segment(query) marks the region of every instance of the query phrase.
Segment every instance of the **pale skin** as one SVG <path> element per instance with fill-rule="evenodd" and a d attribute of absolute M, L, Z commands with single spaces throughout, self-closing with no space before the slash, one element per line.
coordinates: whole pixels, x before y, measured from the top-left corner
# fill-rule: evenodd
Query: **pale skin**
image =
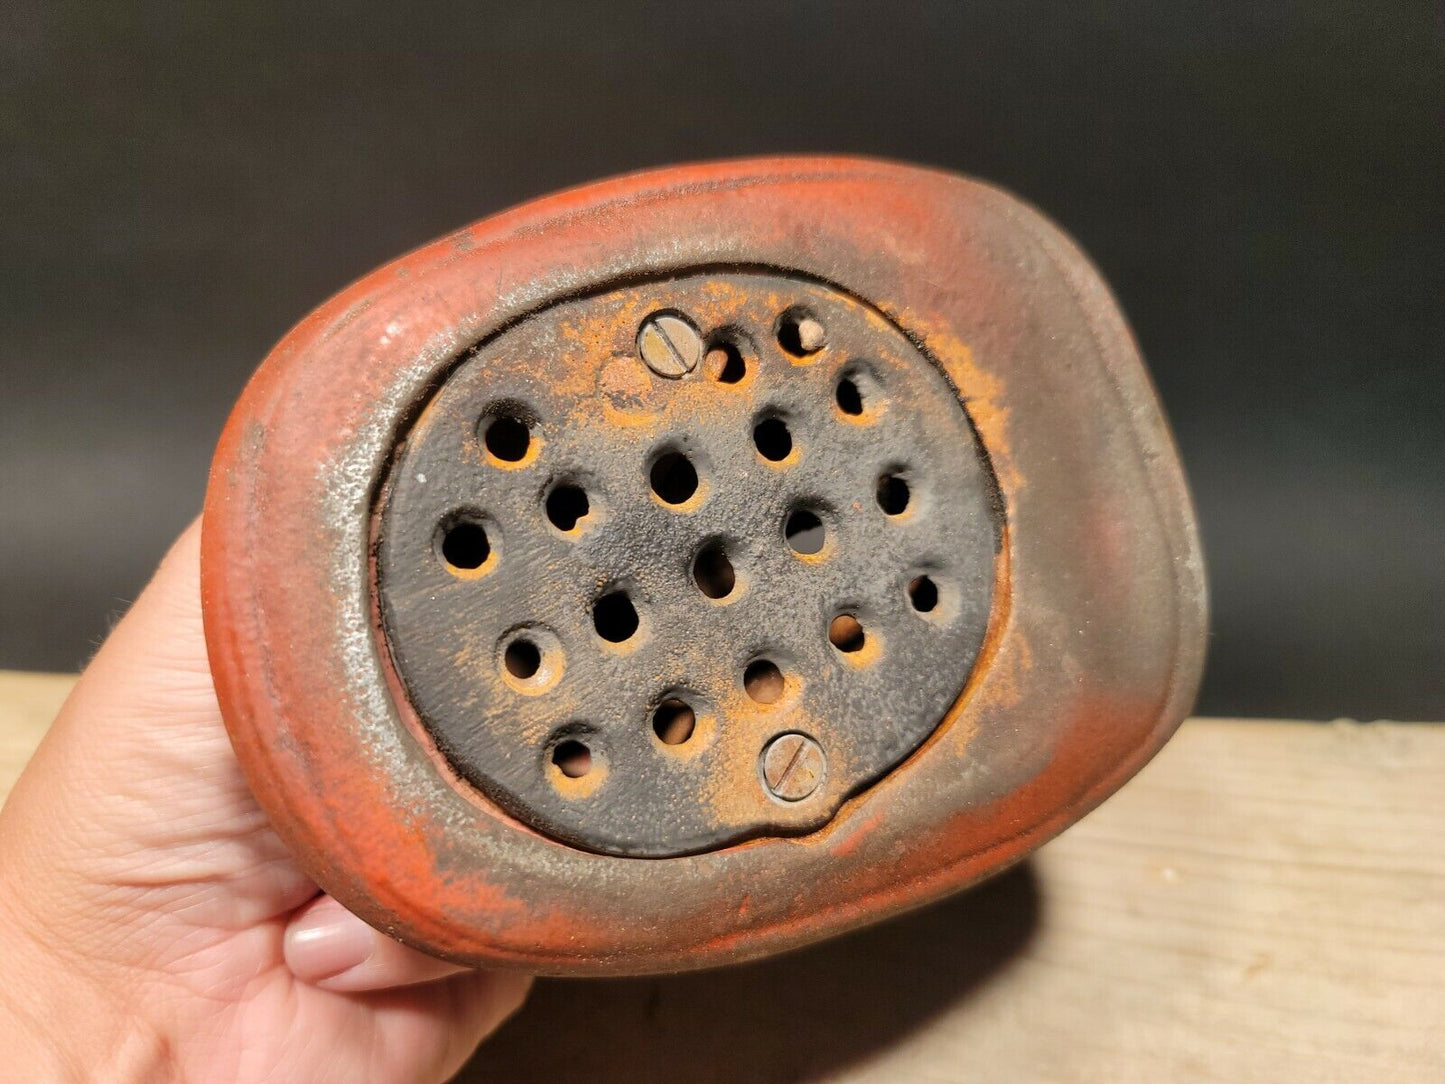
<path fill-rule="evenodd" d="M 478 1044 L 523 1002 L 530 980 L 518 974 L 464 970 L 399 944 L 371 928 L 317 888 L 290 856 L 247 787 L 224 730 L 206 659 L 199 602 L 199 529 L 194 523 L 175 544 L 151 582 L 93 659 L 0 814 L 0 1042 L 7 1079 L 34 1081 L 443 1081 L 456 1073 Z"/>

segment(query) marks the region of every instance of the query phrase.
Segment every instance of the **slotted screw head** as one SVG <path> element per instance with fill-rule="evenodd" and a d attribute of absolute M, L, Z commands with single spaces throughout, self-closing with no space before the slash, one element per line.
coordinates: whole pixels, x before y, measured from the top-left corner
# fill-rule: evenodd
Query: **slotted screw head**
<path fill-rule="evenodd" d="M 762 753 L 763 780 L 772 795 L 784 801 L 800 801 L 814 792 L 823 780 L 826 770 L 826 758 L 818 743 L 805 735 L 797 733 L 786 733 L 772 739 Z"/>
<path fill-rule="evenodd" d="M 703 355 L 703 341 L 697 329 L 684 318 L 672 313 L 650 315 L 641 326 L 638 337 L 638 350 L 643 360 L 654 373 L 665 378 L 677 379 L 694 370 Z"/>

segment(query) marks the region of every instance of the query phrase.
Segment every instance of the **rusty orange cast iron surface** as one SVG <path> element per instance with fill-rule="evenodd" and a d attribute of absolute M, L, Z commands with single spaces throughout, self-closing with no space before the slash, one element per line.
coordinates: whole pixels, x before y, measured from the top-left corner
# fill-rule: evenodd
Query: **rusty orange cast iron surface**
<path fill-rule="evenodd" d="M 317 882 L 374 925 L 422 949 L 457 960 L 567 974 L 642 973 L 707 966 L 782 951 L 925 903 L 1003 869 L 1096 805 L 1153 755 L 1190 707 L 1201 669 L 1206 605 L 1197 533 L 1172 439 L 1126 326 L 1098 275 L 1068 239 L 1030 208 L 988 186 L 934 171 L 853 159 L 775 159 L 673 168 L 564 192 L 478 223 L 369 274 L 306 318 L 266 359 L 235 408 L 214 462 L 203 524 L 203 589 L 210 660 L 233 742 L 256 795 Z"/>

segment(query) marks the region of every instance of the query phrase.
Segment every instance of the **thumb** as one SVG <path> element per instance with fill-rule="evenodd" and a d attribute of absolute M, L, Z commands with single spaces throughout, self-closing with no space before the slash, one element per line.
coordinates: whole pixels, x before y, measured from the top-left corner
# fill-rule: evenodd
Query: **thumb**
<path fill-rule="evenodd" d="M 209 673 L 201 619 L 199 583 L 199 524 L 193 522 L 174 544 L 151 581 L 87 667 L 0 814 L 0 832 L 8 882 L 27 886 L 29 908 L 44 925 L 53 927 L 73 912 L 84 911 L 99 893 L 114 904 L 118 884 L 134 889 L 153 881 L 154 871 L 139 866 L 165 855 L 220 856 L 215 844 L 244 835 L 263 851 L 274 846 L 230 748 Z M 184 866 L 199 878 L 202 861 L 188 862 Z"/>
<path fill-rule="evenodd" d="M 210 800 L 248 795 L 226 738 L 206 656 L 199 591 L 199 522 L 193 522 L 173 545 L 150 582 L 86 668 L 7 803 L 21 810 L 46 809 L 64 819 L 102 814 L 109 822 L 142 815 L 151 801 L 182 801 L 203 790 Z"/>
<path fill-rule="evenodd" d="M 66 739 L 75 728 L 87 728 L 84 739 L 114 750 L 113 742 L 129 743 L 140 740 L 152 747 L 162 738 L 180 737 L 220 727 L 220 716 L 206 654 L 200 599 L 200 522 L 194 519 L 171 547 L 151 580 L 86 669 L 52 730 Z M 93 726 L 102 717 L 106 721 L 103 729 Z"/>

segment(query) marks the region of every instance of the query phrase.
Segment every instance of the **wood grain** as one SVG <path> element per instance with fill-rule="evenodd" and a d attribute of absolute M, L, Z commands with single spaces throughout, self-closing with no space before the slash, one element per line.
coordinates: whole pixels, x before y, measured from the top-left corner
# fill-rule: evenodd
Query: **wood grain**
<path fill-rule="evenodd" d="M 1106 804 L 1018 869 L 972 892 L 903 919 L 783 958 L 740 968 L 660 979 L 540 982 L 527 1008 L 481 1050 L 463 1080 L 914 1081 L 1442 1081 L 1445 1066 L 1445 724 L 1331 724 L 1191 719 L 1155 761 Z M 71 683 L 59 676 L 0 673 L 0 795 L 6 793 Z"/>

